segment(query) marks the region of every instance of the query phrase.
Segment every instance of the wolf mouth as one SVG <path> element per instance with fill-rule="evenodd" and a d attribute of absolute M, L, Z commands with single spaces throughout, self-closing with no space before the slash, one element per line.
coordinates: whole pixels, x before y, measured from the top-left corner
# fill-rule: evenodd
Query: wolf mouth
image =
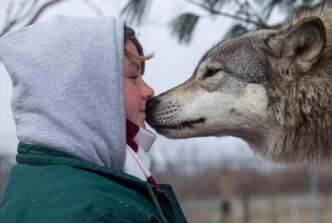
<path fill-rule="evenodd" d="M 189 120 L 181 122 L 178 124 L 168 125 L 166 124 L 162 125 L 158 125 L 152 126 L 155 128 L 159 130 L 165 129 L 169 129 L 186 128 L 193 128 L 195 124 L 201 123 L 205 122 L 205 118 L 198 118 L 200 119 Z"/>

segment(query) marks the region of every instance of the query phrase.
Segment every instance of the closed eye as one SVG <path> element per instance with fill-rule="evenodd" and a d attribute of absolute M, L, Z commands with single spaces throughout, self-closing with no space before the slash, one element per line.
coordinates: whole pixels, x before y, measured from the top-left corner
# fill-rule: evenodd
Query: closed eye
<path fill-rule="evenodd" d="M 208 78 L 213 76 L 221 70 L 215 69 L 208 69 L 206 73 L 204 74 L 203 79 Z"/>
<path fill-rule="evenodd" d="M 129 76 L 129 78 L 135 80 L 139 78 L 141 76 L 137 74 L 133 74 Z"/>

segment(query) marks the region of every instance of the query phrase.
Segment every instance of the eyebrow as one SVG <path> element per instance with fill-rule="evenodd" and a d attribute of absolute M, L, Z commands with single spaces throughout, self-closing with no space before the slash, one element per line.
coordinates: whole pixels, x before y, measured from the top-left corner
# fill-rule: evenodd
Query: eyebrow
<path fill-rule="evenodd" d="M 129 66 L 135 66 L 137 70 L 140 70 L 141 69 L 141 65 L 140 64 L 133 61 L 132 60 Z"/>

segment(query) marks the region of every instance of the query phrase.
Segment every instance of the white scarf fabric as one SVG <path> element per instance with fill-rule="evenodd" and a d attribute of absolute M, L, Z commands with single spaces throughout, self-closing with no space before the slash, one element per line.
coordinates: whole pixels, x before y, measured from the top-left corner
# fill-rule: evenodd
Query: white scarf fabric
<path fill-rule="evenodd" d="M 154 186 L 159 190 L 159 186 L 158 184 L 150 173 L 149 169 L 151 165 L 151 159 L 147 154 L 156 138 L 156 135 L 152 132 L 147 130 L 140 127 L 128 120 L 126 120 L 127 138 L 126 155 L 123 170 L 126 173 L 148 182 Z"/>

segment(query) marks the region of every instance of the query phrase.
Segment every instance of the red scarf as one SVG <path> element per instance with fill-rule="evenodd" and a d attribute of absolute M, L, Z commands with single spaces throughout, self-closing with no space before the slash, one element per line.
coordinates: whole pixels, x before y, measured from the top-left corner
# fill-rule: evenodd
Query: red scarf
<path fill-rule="evenodd" d="M 127 141 L 126 158 L 124 166 L 123 171 L 129 174 L 137 177 L 148 182 L 154 186 L 158 189 L 160 189 L 159 185 L 151 174 L 149 170 L 150 160 L 146 153 L 148 152 L 153 143 L 155 139 L 155 134 L 147 130 L 140 127 L 134 123 L 126 119 L 126 134 Z"/>

